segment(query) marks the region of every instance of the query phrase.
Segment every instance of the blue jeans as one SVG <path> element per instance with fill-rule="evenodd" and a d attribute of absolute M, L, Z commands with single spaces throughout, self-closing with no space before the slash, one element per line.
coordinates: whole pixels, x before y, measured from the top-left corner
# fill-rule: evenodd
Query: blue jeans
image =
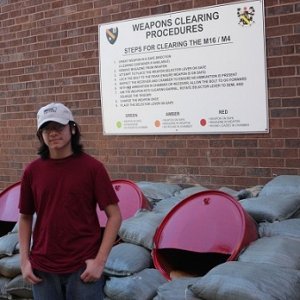
<path fill-rule="evenodd" d="M 95 282 L 85 283 L 80 279 L 80 275 L 81 275 L 84 269 L 80 269 L 79 271 L 73 273 L 63 274 L 56 274 L 50 273 L 34 270 L 34 273 L 42 279 L 40 283 L 33 285 L 32 291 L 34 300 L 104 300 L 104 294 L 103 290 L 104 284 L 104 280 L 103 276 Z"/>

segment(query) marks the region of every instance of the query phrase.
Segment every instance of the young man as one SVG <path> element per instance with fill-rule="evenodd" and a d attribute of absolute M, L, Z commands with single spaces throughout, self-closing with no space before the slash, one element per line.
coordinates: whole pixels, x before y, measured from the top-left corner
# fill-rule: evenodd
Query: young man
<path fill-rule="evenodd" d="M 118 204 L 118 199 L 106 170 L 102 163 L 83 152 L 80 141 L 80 132 L 71 112 L 67 107 L 60 103 L 50 103 L 39 110 L 37 116 L 37 135 L 41 144 L 39 151 L 40 158 L 30 163 L 24 172 L 21 184 L 19 231 L 21 262 L 21 268 L 24 279 L 33 285 L 33 295 L 35 300 L 99 300 L 104 298 L 103 293 L 104 280 L 102 275 L 106 260 L 116 239 L 121 222 L 121 216 Z M 96 210 L 97 205 L 106 212 L 107 218 L 106 226 L 102 237 Z M 33 214 L 36 218 L 34 229 L 32 234 Z"/>

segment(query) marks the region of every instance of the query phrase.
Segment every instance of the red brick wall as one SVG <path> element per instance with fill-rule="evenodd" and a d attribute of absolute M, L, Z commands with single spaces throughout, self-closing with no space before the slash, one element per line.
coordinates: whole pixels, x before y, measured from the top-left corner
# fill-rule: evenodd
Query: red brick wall
<path fill-rule="evenodd" d="M 26 164 L 36 157 L 37 141 L 35 135 L 35 116 L 39 107 L 51 101 L 63 102 L 72 109 L 78 122 L 81 126 L 85 147 L 88 152 L 105 163 L 112 178 L 125 178 L 135 180 L 166 181 L 180 183 L 197 183 L 213 188 L 224 186 L 231 187 L 236 189 L 266 183 L 276 174 L 300 174 L 299 141 L 300 112 L 300 0 L 265 0 L 270 129 L 270 134 L 151 136 L 102 136 L 98 65 L 97 24 L 108 22 L 235 1 L 197 0 L 100 0 L 96 1 L 84 0 L 39 0 L 0 0 L 0 190 L 19 180 Z"/>

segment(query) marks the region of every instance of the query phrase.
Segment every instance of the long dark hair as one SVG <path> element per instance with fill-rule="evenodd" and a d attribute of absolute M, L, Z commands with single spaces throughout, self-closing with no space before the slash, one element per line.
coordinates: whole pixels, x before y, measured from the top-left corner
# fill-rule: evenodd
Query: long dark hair
<path fill-rule="evenodd" d="M 71 131 L 71 145 L 73 153 L 76 154 L 83 152 L 83 146 L 80 142 L 81 135 L 79 127 L 76 122 L 72 121 L 69 121 L 69 127 Z M 41 129 L 37 131 L 37 136 L 40 142 L 40 146 L 37 153 L 42 159 L 46 159 L 49 158 L 50 154 L 48 146 L 44 143 L 44 141 L 42 137 L 42 131 Z"/>

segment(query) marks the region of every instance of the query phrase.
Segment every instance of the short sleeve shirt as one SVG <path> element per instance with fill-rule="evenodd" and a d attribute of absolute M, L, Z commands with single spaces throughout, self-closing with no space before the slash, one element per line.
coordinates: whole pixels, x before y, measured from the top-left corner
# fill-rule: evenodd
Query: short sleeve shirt
<path fill-rule="evenodd" d="M 21 214 L 31 215 L 36 213 L 37 217 L 33 234 L 33 245 L 31 251 L 30 258 L 33 268 L 47 272 L 60 273 L 67 273 L 75 271 L 84 265 L 86 259 L 95 258 L 101 243 L 101 230 L 96 210 L 97 204 L 102 210 L 108 205 L 117 203 L 118 199 L 108 174 L 102 163 L 84 152 L 62 159 L 38 159 L 33 162 L 25 169 L 22 180 L 19 208 Z"/>

